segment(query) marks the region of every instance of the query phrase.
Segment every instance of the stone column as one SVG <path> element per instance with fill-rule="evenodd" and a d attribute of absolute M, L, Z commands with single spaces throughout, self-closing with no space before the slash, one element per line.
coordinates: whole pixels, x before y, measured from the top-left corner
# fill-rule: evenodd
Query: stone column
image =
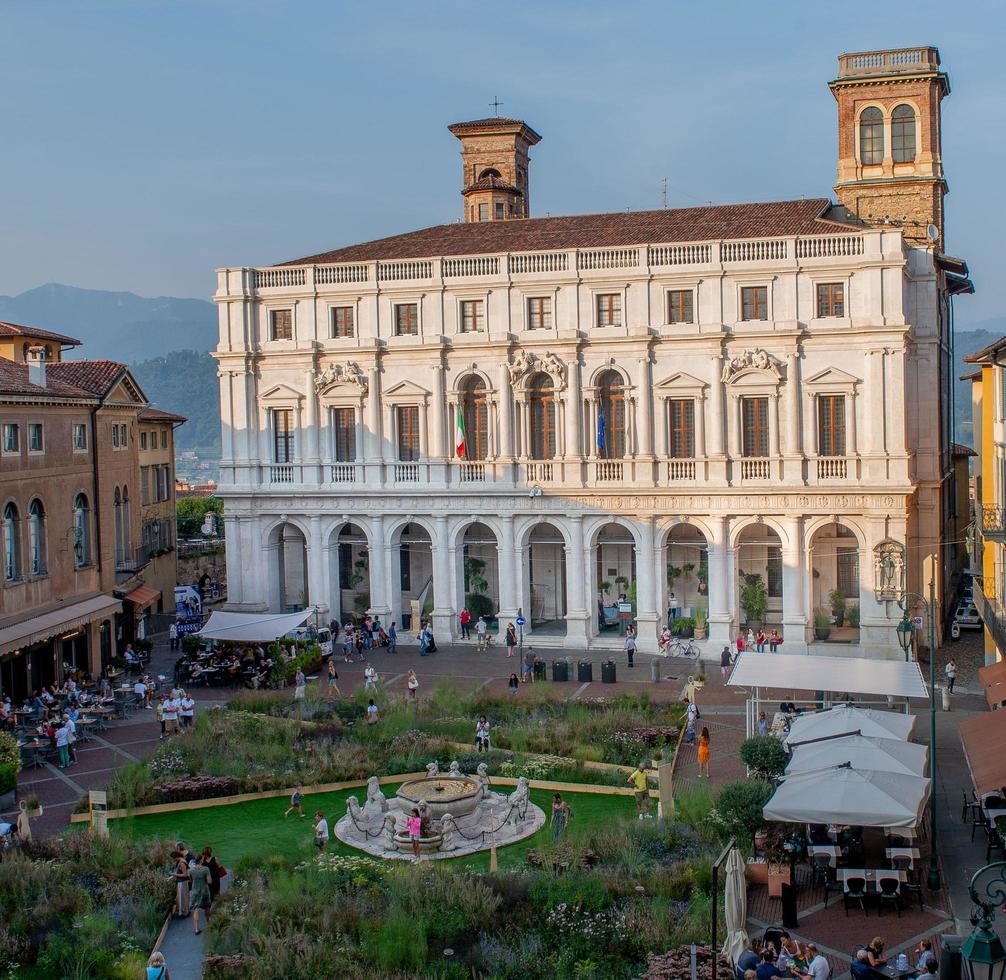
<path fill-rule="evenodd" d="M 508 365 L 502 361 L 499 366 L 499 389 L 500 437 L 499 455 L 501 462 L 512 463 L 514 456 L 514 410 L 512 384 Z"/>
<path fill-rule="evenodd" d="M 597 460 L 597 440 L 598 406 L 597 398 L 595 393 L 589 393 L 586 400 L 588 425 L 584 434 L 586 455 L 589 460 Z"/>
<path fill-rule="evenodd" d="M 322 550 L 322 574 L 324 593 L 324 600 L 328 606 L 330 619 L 335 619 L 341 623 L 341 615 L 340 596 L 337 588 L 333 593 L 332 582 L 332 567 L 333 553 L 336 547 L 332 542 L 332 538 L 330 534 L 325 540 Z"/>
<path fill-rule="evenodd" d="M 226 555 L 230 556 L 231 565 L 227 583 L 228 589 L 228 606 L 236 606 L 244 603 L 245 583 L 248 572 L 242 560 L 241 537 L 241 526 L 238 518 L 225 513 L 224 520 L 225 547 Z"/>
<path fill-rule="evenodd" d="M 234 377 L 232 372 L 228 371 L 221 372 L 217 371 L 217 375 L 220 380 L 221 423 L 221 466 L 231 466 L 234 462 L 234 441 L 233 436 L 235 427 L 234 408 Z"/>
<path fill-rule="evenodd" d="M 366 458 L 369 465 L 382 462 L 383 454 L 382 412 L 379 368 L 375 365 L 368 372 L 367 417 L 367 435 Z"/>
<path fill-rule="evenodd" d="M 520 601 L 516 575 L 514 545 L 514 520 L 512 515 L 502 515 L 500 519 L 502 525 L 501 536 L 498 542 L 499 596 L 499 617 L 501 621 L 500 630 L 502 634 L 505 630 L 506 623 L 515 619 Z"/>
<path fill-rule="evenodd" d="M 400 544 L 393 544 L 392 539 L 397 536 L 393 534 L 388 536 L 384 546 L 384 562 L 386 578 L 386 594 L 388 598 L 389 614 L 389 622 L 394 621 L 400 625 L 402 620 L 401 560 L 401 553 Z M 399 543 L 402 528 L 398 528 Z"/>
<path fill-rule="evenodd" d="M 871 350 L 866 352 L 865 409 L 865 418 L 870 419 L 870 424 L 864 426 L 863 441 L 863 455 L 884 455 L 886 444 L 885 435 L 883 362 L 884 355 L 882 350 Z"/>
<path fill-rule="evenodd" d="M 387 585 L 384 515 L 378 513 L 372 517 L 372 531 L 373 539 L 370 545 L 370 596 L 371 602 L 370 611 L 386 619 L 389 612 Z"/>
<path fill-rule="evenodd" d="M 784 445 L 784 454 L 788 456 L 800 456 L 802 451 L 800 435 L 800 396 L 799 373 L 799 354 L 794 351 L 787 354 L 787 373 L 785 391 L 786 438 Z"/>
<path fill-rule="evenodd" d="M 782 542 L 783 590 L 783 652 L 788 653 L 807 653 L 806 633 L 808 624 L 804 596 L 804 584 L 807 573 L 805 564 L 806 556 L 803 540 L 803 517 L 783 517 L 782 523 L 785 534 Z"/>
<path fill-rule="evenodd" d="M 594 612 L 588 608 L 590 592 L 588 582 L 591 566 L 585 559 L 583 525 L 583 517 L 579 514 L 571 514 L 568 519 L 570 543 L 565 555 L 566 577 L 567 611 L 566 620 L 567 632 L 564 644 L 568 648 L 585 649 L 588 639 L 590 618 Z"/>
<path fill-rule="evenodd" d="M 708 600 L 709 604 L 708 631 L 710 656 L 716 653 L 717 659 L 719 648 L 731 640 L 733 613 L 731 605 L 732 579 L 735 573 L 733 551 L 728 549 L 728 519 L 724 517 L 712 517 L 708 519 L 711 535 L 708 545 Z"/>
<path fill-rule="evenodd" d="M 566 448 L 565 457 L 569 460 L 578 460 L 583 453 L 582 444 L 581 425 L 583 408 L 580 390 L 580 374 L 578 357 L 575 353 L 567 365 L 567 382 L 565 410 L 565 444 Z"/>
<path fill-rule="evenodd" d="M 453 604 L 454 600 L 452 591 L 447 516 L 440 515 L 435 518 L 435 531 L 432 543 L 434 603 L 433 618 L 434 635 L 446 642 L 454 637 L 455 618 Z"/>
<path fill-rule="evenodd" d="M 769 456 L 774 460 L 778 458 L 780 453 L 780 431 L 779 408 L 779 394 L 776 392 L 769 396 Z"/>
<path fill-rule="evenodd" d="M 648 356 L 639 361 L 639 395 L 637 401 L 639 410 L 637 420 L 638 444 L 638 456 L 645 460 L 653 457 L 653 398 L 651 368 L 650 360 Z"/>
<path fill-rule="evenodd" d="M 710 411 L 708 438 L 708 447 L 709 455 L 713 457 L 724 456 L 724 386 L 722 381 L 723 361 L 721 354 L 716 354 L 711 358 L 710 391 L 709 401 Z"/>
<path fill-rule="evenodd" d="M 846 420 L 846 456 L 853 457 L 858 456 L 858 439 L 857 414 L 859 395 L 857 388 L 853 387 L 845 402 Z M 855 466 L 853 462 L 850 467 Z"/>
<path fill-rule="evenodd" d="M 319 480 L 319 429 L 318 400 L 314 385 L 314 371 L 305 371 L 305 405 L 303 431 L 303 482 L 307 484 L 317 484 Z"/>
<path fill-rule="evenodd" d="M 433 367 L 432 390 L 432 413 L 433 417 L 432 434 L 431 456 L 435 461 L 440 462 L 447 456 L 446 431 L 446 413 L 444 383 L 444 368 L 440 362 Z"/>
<path fill-rule="evenodd" d="M 309 519 L 310 536 L 307 542 L 308 552 L 308 585 L 307 589 L 309 603 L 313 606 L 317 606 L 321 616 L 327 615 L 328 609 L 328 598 L 324 588 L 323 549 L 323 542 L 320 515 L 312 515 Z"/>
<path fill-rule="evenodd" d="M 731 459 L 737 461 L 741 456 L 740 415 L 740 398 L 732 392 L 728 395 L 728 405 L 729 409 L 727 419 L 728 441 L 728 453 Z"/>
<path fill-rule="evenodd" d="M 640 538 L 636 560 L 637 588 L 637 632 L 639 649 L 644 652 L 657 653 L 657 624 L 660 618 L 656 606 L 656 588 L 654 544 L 654 525 L 652 517 L 644 517 L 638 521 Z"/>
<path fill-rule="evenodd" d="M 694 450 L 696 459 L 703 460 L 707 454 L 705 415 L 706 407 L 706 397 L 704 392 L 700 392 L 694 400 L 695 424 L 695 443 Z"/>

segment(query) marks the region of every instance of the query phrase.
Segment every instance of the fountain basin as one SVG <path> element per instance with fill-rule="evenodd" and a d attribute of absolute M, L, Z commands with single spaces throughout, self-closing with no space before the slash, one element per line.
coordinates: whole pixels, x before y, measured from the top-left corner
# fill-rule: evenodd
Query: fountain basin
<path fill-rule="evenodd" d="M 443 842 L 443 838 L 441 834 L 434 834 L 417 838 L 420 852 L 426 854 L 439 851 Z M 394 840 L 395 846 L 398 851 L 405 854 L 413 854 L 412 840 L 407 833 L 396 833 Z"/>
<path fill-rule="evenodd" d="M 412 808 L 419 808 L 421 804 L 425 804 L 429 818 L 439 819 L 449 812 L 456 818 L 472 813 L 478 807 L 483 795 L 483 788 L 477 780 L 468 778 L 454 778 L 437 776 L 413 780 L 402 784 L 397 793 L 401 808 L 407 813 L 411 813 Z"/>

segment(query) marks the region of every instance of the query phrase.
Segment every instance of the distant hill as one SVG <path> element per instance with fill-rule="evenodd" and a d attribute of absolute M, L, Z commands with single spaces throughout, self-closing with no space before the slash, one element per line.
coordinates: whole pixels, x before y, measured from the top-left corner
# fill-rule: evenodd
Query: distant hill
<path fill-rule="evenodd" d="M 204 300 L 167 297 L 144 298 L 128 292 L 109 292 L 50 283 L 11 297 L 0 296 L 0 320 L 62 332 L 82 340 L 83 346 L 69 353 L 69 358 L 107 358 L 127 362 L 134 362 L 162 356 L 177 350 L 209 351 L 216 346 L 218 334 L 217 314 L 213 303 Z"/>
<path fill-rule="evenodd" d="M 149 399 L 159 408 L 186 416 L 189 421 L 176 430 L 176 447 L 180 450 L 194 449 L 204 456 L 219 457 L 221 447 L 220 438 L 221 430 L 219 388 L 216 362 L 209 353 L 182 349 L 160 357 L 132 364 L 131 369 Z"/>

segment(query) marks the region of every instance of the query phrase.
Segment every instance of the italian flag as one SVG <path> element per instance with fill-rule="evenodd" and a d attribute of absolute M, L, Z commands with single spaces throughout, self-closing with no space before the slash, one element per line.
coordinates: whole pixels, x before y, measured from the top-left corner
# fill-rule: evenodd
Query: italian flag
<path fill-rule="evenodd" d="M 455 431 L 456 454 L 458 458 L 464 458 L 467 453 L 465 432 L 463 414 L 460 404 L 457 409 Z"/>

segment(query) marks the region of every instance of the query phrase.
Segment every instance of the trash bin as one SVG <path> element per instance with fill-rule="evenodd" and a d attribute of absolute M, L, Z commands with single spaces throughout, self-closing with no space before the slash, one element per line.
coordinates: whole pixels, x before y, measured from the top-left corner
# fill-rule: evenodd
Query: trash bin
<path fill-rule="evenodd" d="M 650 681 L 655 683 L 660 681 L 660 661 L 654 657 L 650 662 Z"/>
<path fill-rule="evenodd" d="M 577 681 L 581 683 L 588 683 L 592 682 L 592 661 L 580 660 L 577 666 Z"/>
<path fill-rule="evenodd" d="M 794 885 L 784 882 L 781 886 L 782 918 L 783 924 L 787 929 L 796 929 L 800 926 L 797 911 L 797 900 L 796 889 Z"/>
<path fill-rule="evenodd" d="M 616 682 L 616 667 L 614 662 L 610 660 L 605 662 L 601 666 L 601 677 L 602 683 L 609 684 Z"/>
<path fill-rule="evenodd" d="M 569 665 L 567 661 L 563 660 L 554 660 L 552 663 L 552 680 L 555 682 L 565 682 L 569 680 Z"/>
<path fill-rule="evenodd" d="M 534 664 L 534 679 L 537 681 L 544 681 L 546 678 L 546 663 L 542 660 L 536 660 Z"/>

